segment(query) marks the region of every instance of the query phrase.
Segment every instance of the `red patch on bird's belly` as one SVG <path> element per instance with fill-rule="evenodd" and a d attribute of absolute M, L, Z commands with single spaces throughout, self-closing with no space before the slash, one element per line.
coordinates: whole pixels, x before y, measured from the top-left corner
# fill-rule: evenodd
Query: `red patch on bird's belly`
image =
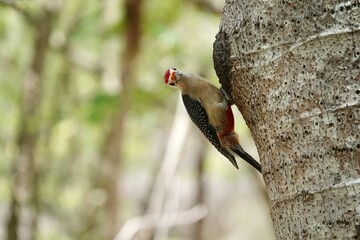
<path fill-rule="evenodd" d="M 226 111 L 226 127 L 219 133 L 218 134 L 219 137 L 222 137 L 231 134 L 234 130 L 234 116 L 230 105 L 229 105 L 227 110 Z"/>

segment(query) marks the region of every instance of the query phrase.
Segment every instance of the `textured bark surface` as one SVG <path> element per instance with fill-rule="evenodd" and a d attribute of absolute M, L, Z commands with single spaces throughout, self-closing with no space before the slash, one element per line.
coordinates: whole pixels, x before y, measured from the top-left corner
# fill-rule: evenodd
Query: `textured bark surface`
<path fill-rule="evenodd" d="M 251 131 L 257 146 L 263 168 L 263 174 L 270 201 L 271 213 L 277 239 L 360 239 L 360 1 L 306 1 L 276 0 L 260 1 L 226 0 L 219 33 L 214 44 L 214 66 L 221 83 L 226 91 L 233 96 L 235 103 L 243 115 Z"/>

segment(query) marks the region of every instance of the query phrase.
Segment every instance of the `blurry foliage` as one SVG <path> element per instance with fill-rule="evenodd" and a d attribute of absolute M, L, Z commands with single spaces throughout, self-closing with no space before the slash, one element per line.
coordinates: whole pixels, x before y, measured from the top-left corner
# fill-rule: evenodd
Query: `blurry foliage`
<path fill-rule="evenodd" d="M 118 105 L 118 100 L 117 96 L 111 95 L 104 92 L 100 92 L 91 98 L 86 110 L 88 116 L 87 117 L 88 121 L 93 123 L 96 124 L 100 124 L 105 121 L 107 116 L 109 112 L 113 111 Z"/>
<path fill-rule="evenodd" d="M 102 209 L 107 196 L 103 189 L 97 184 L 99 171 L 106 171 L 106 166 L 102 166 L 101 149 L 105 135 L 109 127 L 109 118 L 117 109 L 119 105 L 118 93 L 122 91 L 118 80 L 119 70 L 123 67 L 120 59 L 124 46 L 124 14 L 122 0 L 109 25 L 105 23 L 106 11 L 104 1 L 88 0 L 55 1 L 60 7 L 50 39 L 50 51 L 48 51 L 45 66 L 45 80 L 42 92 L 41 110 L 38 117 L 40 122 L 40 139 L 36 153 L 36 168 L 39 172 L 39 187 L 41 207 L 39 216 L 38 239 L 100 239 L 103 233 L 102 223 L 107 221 Z M 212 64 L 212 45 L 221 18 L 205 12 L 186 1 L 143 0 L 142 36 L 139 56 L 137 56 L 135 74 L 136 84 L 131 96 L 133 104 L 128 115 L 124 145 L 126 159 L 122 165 L 124 173 L 120 181 L 122 192 L 118 194 L 121 199 L 121 222 L 139 213 L 153 174 L 162 157 L 171 125 L 179 92 L 166 88 L 163 82 L 164 71 L 169 67 L 174 66 L 187 71 L 202 74 L 217 83 Z M 9 189 L 12 185 L 13 161 L 17 151 L 16 135 L 20 121 L 19 116 L 20 101 L 22 92 L 22 81 L 27 70 L 33 53 L 34 29 L 32 23 L 17 10 L 0 3 L 0 112 L 0 150 L 1 154 L 0 169 L 0 222 L 5 223 L 7 218 L 6 210 L 9 206 L 10 193 Z M 18 6 L 35 18 L 42 14 L 41 7 L 47 2 L 40 0 L 16 1 Z M 215 164 L 215 168 L 211 168 L 211 175 L 224 169 L 227 174 L 230 168 L 216 151 L 211 151 L 211 164 Z M 232 170 L 232 178 L 213 180 L 219 184 L 237 180 L 239 173 Z M 106 77 L 105 66 L 115 65 L 114 72 L 110 72 L 110 77 Z M 110 57 L 103 52 L 106 44 L 110 49 Z M 0 239 L 6 233 L 3 226 L 0 230 Z M 230 188 L 226 194 L 230 194 L 234 190 Z"/>

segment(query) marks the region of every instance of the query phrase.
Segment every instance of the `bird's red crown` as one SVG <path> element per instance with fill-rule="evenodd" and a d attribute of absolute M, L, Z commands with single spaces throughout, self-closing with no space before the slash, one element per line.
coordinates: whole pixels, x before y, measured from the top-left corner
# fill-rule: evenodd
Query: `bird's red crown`
<path fill-rule="evenodd" d="M 170 75 L 170 69 L 168 69 L 165 73 L 164 78 L 166 85 L 168 83 Z"/>

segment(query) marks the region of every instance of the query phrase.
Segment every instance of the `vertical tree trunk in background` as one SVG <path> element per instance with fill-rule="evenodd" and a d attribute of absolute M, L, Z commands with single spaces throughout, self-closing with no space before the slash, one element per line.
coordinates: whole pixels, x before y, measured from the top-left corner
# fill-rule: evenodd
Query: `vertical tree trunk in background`
<path fill-rule="evenodd" d="M 204 179 L 205 163 L 206 145 L 207 147 L 205 140 L 202 136 L 198 136 L 199 144 L 199 149 L 197 158 L 196 162 L 197 166 L 196 171 L 197 188 L 196 195 L 196 204 L 204 204 L 205 200 L 205 186 Z M 204 230 L 204 219 L 201 219 L 193 225 L 195 225 L 194 235 L 193 239 L 197 240 L 201 240 L 205 239 L 203 234 Z"/>
<path fill-rule="evenodd" d="M 106 232 L 106 239 L 113 239 L 115 236 L 119 227 L 118 222 L 118 208 L 119 204 L 117 196 L 118 188 L 118 181 L 120 174 L 120 164 L 123 158 L 123 144 L 125 124 L 126 117 L 131 105 L 131 96 L 134 85 L 134 63 L 139 50 L 140 37 L 141 31 L 141 8 L 142 0 L 127 0 L 125 3 L 125 31 L 120 34 L 125 37 L 125 42 L 124 51 L 121 56 L 122 60 L 122 70 L 120 78 L 122 89 L 119 98 L 119 105 L 118 112 L 114 113 L 109 131 L 105 141 L 103 156 L 105 169 L 104 176 L 104 187 L 107 194 L 107 199 L 105 205 L 108 218 Z"/>
<path fill-rule="evenodd" d="M 355 0 L 345 1 L 295 1 L 273 0 L 265 1 L 227 0 L 225 5 L 219 33 L 214 44 L 214 65 L 221 82 L 226 91 L 233 96 L 235 103 L 243 115 L 251 131 L 257 146 L 263 166 L 263 175 L 267 188 L 273 222 L 277 239 L 360 239 L 360 2 Z"/>
<path fill-rule="evenodd" d="M 36 156 L 36 147 L 39 135 L 39 111 L 41 100 L 41 91 L 43 83 L 43 73 L 50 34 L 52 29 L 52 21 L 55 13 L 45 7 L 42 15 L 38 20 L 34 29 L 34 34 L 35 38 L 34 45 L 34 51 L 28 72 L 24 75 L 22 98 L 22 103 L 20 115 L 20 129 L 17 137 L 18 145 L 18 154 L 14 168 L 15 170 L 13 186 L 12 201 L 10 212 L 10 216 L 8 224 L 8 240 L 14 240 L 18 239 L 25 240 L 35 239 L 38 208 L 38 202 L 37 189 L 35 161 Z"/>

